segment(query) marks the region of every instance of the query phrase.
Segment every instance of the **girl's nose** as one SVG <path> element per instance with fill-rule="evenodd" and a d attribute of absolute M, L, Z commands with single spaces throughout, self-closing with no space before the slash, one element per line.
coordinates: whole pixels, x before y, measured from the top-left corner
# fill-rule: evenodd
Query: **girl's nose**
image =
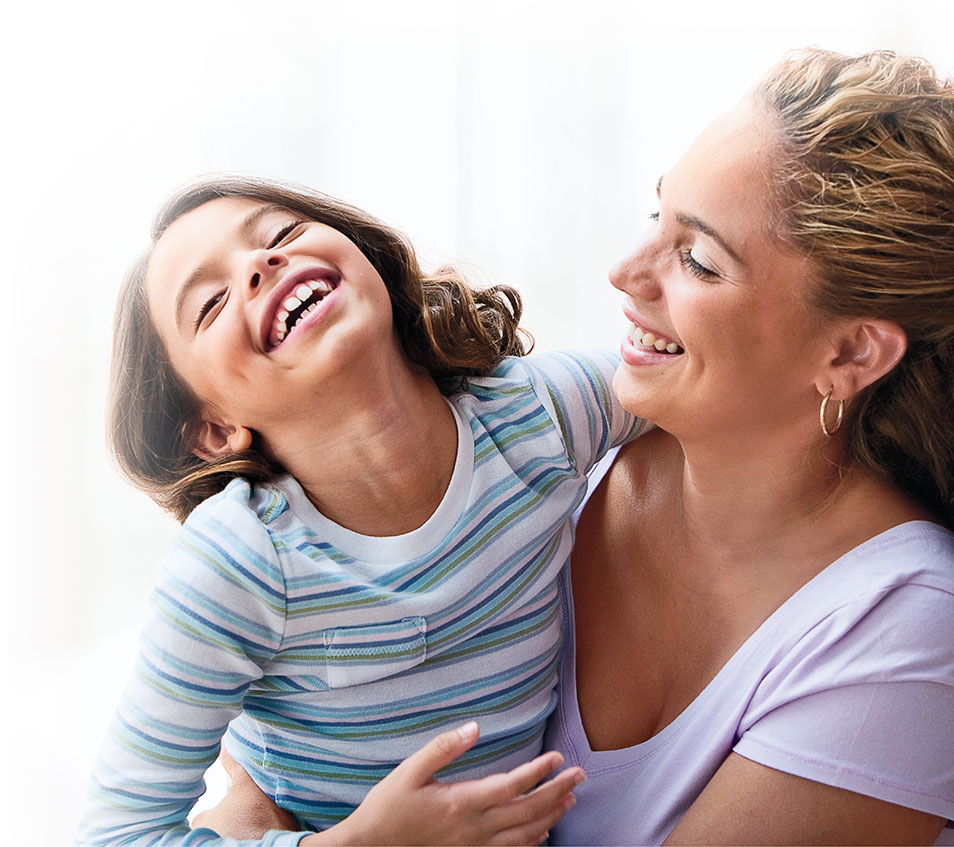
<path fill-rule="evenodd" d="M 253 251 L 246 277 L 248 281 L 248 288 L 250 293 L 256 293 L 261 286 L 262 282 L 288 263 L 287 258 L 279 251 L 267 249 L 262 249 Z"/>

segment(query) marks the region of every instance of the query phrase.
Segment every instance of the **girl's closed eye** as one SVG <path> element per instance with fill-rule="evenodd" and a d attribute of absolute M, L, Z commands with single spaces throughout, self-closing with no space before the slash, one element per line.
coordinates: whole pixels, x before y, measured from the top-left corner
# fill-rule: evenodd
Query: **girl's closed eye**
<path fill-rule="evenodd" d="M 193 325 L 194 331 L 198 331 L 205 318 L 218 304 L 224 300 L 226 293 L 226 289 L 221 289 L 214 294 L 202 303 L 196 315 Z"/>
<path fill-rule="evenodd" d="M 294 220 L 288 222 L 281 226 L 277 233 L 267 242 L 267 249 L 273 249 L 281 244 L 304 222 L 300 220 Z"/>

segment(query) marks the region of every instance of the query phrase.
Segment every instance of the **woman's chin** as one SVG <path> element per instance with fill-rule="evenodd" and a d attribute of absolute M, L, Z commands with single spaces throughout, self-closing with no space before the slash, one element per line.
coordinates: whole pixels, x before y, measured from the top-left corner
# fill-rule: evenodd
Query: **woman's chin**
<path fill-rule="evenodd" d="M 653 410 L 658 411 L 660 406 L 660 398 L 653 386 L 647 384 L 642 380 L 636 380 L 629 374 L 625 372 L 627 366 L 621 365 L 614 374 L 612 389 L 615 395 L 625 410 L 634 416 L 650 420 L 654 420 Z"/>

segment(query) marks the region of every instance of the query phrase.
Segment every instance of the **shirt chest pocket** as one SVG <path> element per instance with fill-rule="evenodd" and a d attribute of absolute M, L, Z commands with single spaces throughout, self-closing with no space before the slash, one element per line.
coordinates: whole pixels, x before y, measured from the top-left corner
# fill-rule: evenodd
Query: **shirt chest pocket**
<path fill-rule="evenodd" d="M 329 629 L 322 632 L 325 654 L 325 680 L 330 688 L 343 688 L 382 679 L 407 670 L 423 662 L 426 657 L 426 618 L 419 616 L 413 616 L 394 621 Z"/>

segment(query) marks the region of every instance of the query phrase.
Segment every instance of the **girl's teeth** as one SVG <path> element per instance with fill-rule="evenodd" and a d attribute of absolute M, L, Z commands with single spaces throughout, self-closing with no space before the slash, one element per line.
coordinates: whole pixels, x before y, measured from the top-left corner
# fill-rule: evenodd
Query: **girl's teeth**
<path fill-rule="evenodd" d="M 287 324 L 291 312 L 299 308 L 307 300 L 313 297 L 316 292 L 322 298 L 334 291 L 334 286 L 326 280 L 313 280 L 299 285 L 294 291 L 283 303 L 276 315 L 275 329 L 276 345 L 282 342 L 290 330 Z M 312 312 L 319 306 L 320 298 L 301 313 L 299 320 Z"/>
<path fill-rule="evenodd" d="M 665 348 L 668 353 L 676 353 L 678 349 L 678 345 L 672 342 L 670 342 Z"/>
<path fill-rule="evenodd" d="M 656 339 L 653 346 L 655 347 L 655 349 L 661 352 L 666 349 L 667 345 L 663 339 Z"/>

